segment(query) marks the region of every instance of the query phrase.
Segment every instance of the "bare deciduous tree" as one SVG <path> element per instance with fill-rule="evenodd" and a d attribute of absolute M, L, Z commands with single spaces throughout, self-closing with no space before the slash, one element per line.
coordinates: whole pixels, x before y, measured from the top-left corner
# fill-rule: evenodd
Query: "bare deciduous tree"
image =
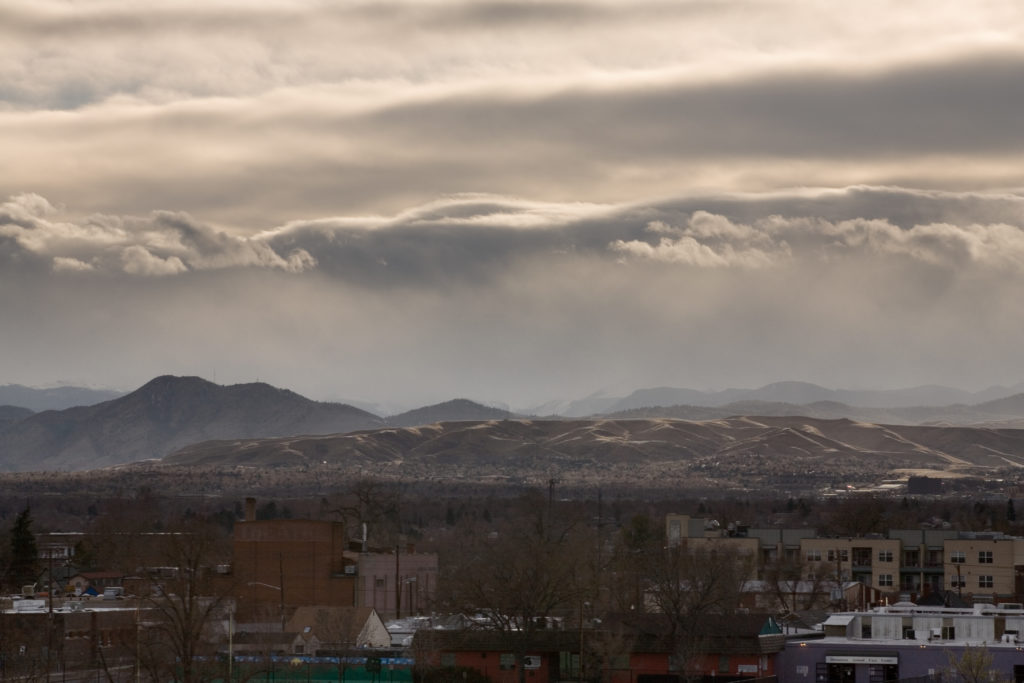
<path fill-rule="evenodd" d="M 945 678 L 954 683 L 1007 683 L 1012 679 L 1002 672 L 993 668 L 993 657 L 985 646 L 975 647 L 967 646 L 959 657 L 950 652 L 948 656 L 949 666 L 945 673 Z"/>
<path fill-rule="evenodd" d="M 663 615 L 668 629 L 667 636 L 672 646 L 676 669 L 686 675 L 696 656 L 704 649 L 701 625 L 704 614 L 731 614 L 738 606 L 743 584 L 750 576 L 753 558 L 727 546 L 719 548 L 700 547 L 694 548 L 680 545 L 663 548 L 650 559 L 646 599 L 649 607 Z"/>
<path fill-rule="evenodd" d="M 213 525 L 197 520 L 190 520 L 177 528 L 154 539 L 160 564 L 139 568 L 147 583 L 142 595 L 149 621 L 142 631 L 139 648 L 141 660 L 151 674 L 160 680 L 170 674 L 183 683 L 195 683 L 223 675 L 213 660 L 219 642 L 226 640 L 226 634 L 220 631 L 226 615 L 231 580 L 217 571 L 218 566 L 226 565 L 229 555 L 222 532 Z"/>
<path fill-rule="evenodd" d="M 547 628 L 549 618 L 576 614 L 584 598 L 588 584 L 587 571 L 583 566 L 591 538 L 570 525 L 555 528 L 546 521 L 542 504 L 537 509 L 536 523 L 511 526 L 496 534 L 478 535 L 463 541 L 458 555 L 449 564 L 451 571 L 444 576 L 441 599 L 453 610 L 482 616 L 487 628 L 500 634 L 514 655 L 520 681 L 525 681 L 525 656 L 539 632 Z"/>
<path fill-rule="evenodd" d="M 798 556 L 776 558 L 765 565 L 762 573 L 764 582 L 769 593 L 777 599 L 779 608 L 791 612 L 818 608 L 828 594 L 829 589 L 835 582 L 835 569 L 827 563 L 817 562 L 806 562 Z"/>

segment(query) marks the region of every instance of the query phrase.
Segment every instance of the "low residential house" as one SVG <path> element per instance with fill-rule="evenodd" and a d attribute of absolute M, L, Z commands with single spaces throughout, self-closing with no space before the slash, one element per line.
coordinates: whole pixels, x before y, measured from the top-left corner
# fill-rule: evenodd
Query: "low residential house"
<path fill-rule="evenodd" d="M 343 653 L 366 648 L 383 648 L 391 646 L 391 636 L 376 611 L 368 607 L 305 606 L 294 609 L 282 626 L 275 622 L 239 624 L 233 638 L 234 652 L 259 655 L 282 654 L 309 655 Z"/>
<path fill-rule="evenodd" d="M 391 636 L 377 612 L 371 607 L 349 607 L 305 606 L 297 608 L 286 624 L 286 630 L 296 632 L 304 641 L 302 651 L 312 655 L 318 651 L 344 651 L 361 648 L 382 648 L 391 646 Z"/>
<path fill-rule="evenodd" d="M 466 667 L 478 670 L 494 683 L 515 683 L 518 679 L 517 651 L 525 656 L 522 664 L 527 680 L 543 683 L 572 679 L 604 680 L 610 683 L 668 683 L 699 679 L 723 681 L 759 678 L 775 675 L 775 655 L 783 650 L 786 638 L 772 616 L 763 614 L 707 615 L 700 620 L 699 637 L 682 646 L 670 637 L 670 624 L 662 614 L 611 616 L 580 629 L 541 630 L 526 642 L 518 641 L 517 636 L 492 630 L 471 629 L 458 631 L 422 630 L 416 633 L 412 646 L 419 665 L 444 668 Z"/>
<path fill-rule="evenodd" d="M 68 581 L 67 591 L 76 595 L 82 595 L 91 587 L 96 594 L 103 595 L 105 588 L 116 587 L 123 587 L 124 575 L 116 572 L 95 571 L 97 572 L 82 572 L 74 575 Z"/>

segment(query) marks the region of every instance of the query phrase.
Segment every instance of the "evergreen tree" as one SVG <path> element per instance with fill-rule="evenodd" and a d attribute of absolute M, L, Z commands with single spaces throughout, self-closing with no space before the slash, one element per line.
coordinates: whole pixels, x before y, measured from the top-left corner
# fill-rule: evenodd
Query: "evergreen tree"
<path fill-rule="evenodd" d="M 35 583 L 39 575 L 39 555 L 34 534 L 31 527 L 32 523 L 29 505 L 19 514 L 10 533 L 10 564 L 8 568 L 6 579 L 7 584 L 19 592 L 22 586 Z"/>

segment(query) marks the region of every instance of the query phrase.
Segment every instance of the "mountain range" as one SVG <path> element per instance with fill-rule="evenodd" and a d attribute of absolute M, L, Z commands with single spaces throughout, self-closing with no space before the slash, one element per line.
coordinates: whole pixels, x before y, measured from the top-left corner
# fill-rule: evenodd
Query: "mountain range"
<path fill-rule="evenodd" d="M 313 401 L 290 391 L 259 383 L 221 386 L 197 377 L 160 376 L 127 395 L 92 405 L 35 413 L 23 408 L 0 405 L 0 470 L 15 471 L 57 470 L 85 470 L 159 458 L 187 445 L 215 439 L 262 438 L 303 434 L 332 434 L 453 419 L 489 419 L 509 416 L 508 412 L 460 399 L 414 410 L 385 419 L 346 404 Z"/>
<path fill-rule="evenodd" d="M 780 416 L 801 416 L 824 419 L 848 418 L 860 421 L 900 425 L 967 426 L 1002 428 L 1024 428 L 1024 393 L 973 405 L 958 404 L 943 406 L 926 406 L 879 408 L 853 406 L 833 401 L 820 401 L 803 404 L 749 400 L 739 401 L 716 407 L 684 405 L 645 407 L 607 413 L 604 417 L 619 418 L 669 418 L 695 420 L 724 418 L 739 415 Z"/>
<path fill-rule="evenodd" d="M 164 459 L 164 465 L 196 467 L 336 468 L 344 473 L 371 472 L 378 476 L 420 480 L 498 481 L 539 484 L 553 477 L 564 483 L 594 485 L 629 482 L 640 485 L 688 488 L 810 490 L 839 485 L 865 486 L 918 473 L 939 476 L 984 476 L 995 471 L 1024 466 L 1024 430 L 872 425 L 849 420 L 738 417 L 724 420 L 690 421 L 663 419 L 496 420 L 446 423 L 336 435 L 209 442 L 187 447 Z"/>
<path fill-rule="evenodd" d="M 1009 397 L 1024 392 L 1024 381 L 1010 386 L 995 386 L 976 392 L 936 385 L 928 385 L 901 389 L 871 390 L 830 389 L 806 382 L 787 381 L 773 383 L 754 389 L 742 389 L 732 388 L 719 391 L 702 391 L 688 388 L 658 387 L 637 389 L 628 395 L 619 397 L 596 394 L 582 399 L 544 404 L 522 412 L 529 414 L 556 414 L 568 417 L 615 414 L 637 409 L 672 406 L 721 407 L 743 402 L 784 403 L 798 405 L 821 403 L 836 403 L 856 408 L 886 408 L 939 407 L 959 404 L 972 405 Z"/>
<path fill-rule="evenodd" d="M 91 405 L 123 396 L 123 392 L 71 386 L 64 386 L 48 388 L 37 388 L 14 384 L 0 385 L 0 406 L 16 406 L 35 412 L 47 410 L 60 410 L 78 406 Z"/>
<path fill-rule="evenodd" d="M 163 376 L 152 380 L 134 392 L 94 404 L 33 413 L 29 409 L 0 405 L 0 471 L 84 470 L 162 458 L 187 447 L 211 441 L 245 442 L 253 454 L 266 451 L 253 440 L 292 439 L 298 435 L 333 435 L 360 432 L 367 452 L 392 459 L 388 449 L 378 450 L 376 432 L 384 440 L 400 438 L 419 448 L 409 435 L 425 425 L 476 422 L 482 440 L 471 442 L 483 461 L 507 448 L 491 425 L 513 424 L 523 416 L 461 398 L 383 418 L 347 404 L 313 401 L 290 391 L 259 383 L 220 386 L 197 377 Z M 937 394 L 934 387 L 887 392 L 834 391 L 803 383 L 785 382 L 747 391 L 716 392 L 714 402 L 735 395 L 741 399 L 719 405 L 669 404 L 681 396 L 711 401 L 710 395 L 683 389 L 652 389 L 633 393 L 629 399 L 610 402 L 607 407 L 650 403 L 653 407 L 631 407 L 584 419 L 553 415 L 527 420 L 531 425 L 626 423 L 674 424 L 682 420 L 710 424 L 750 415 L 757 420 L 794 419 L 883 424 L 896 431 L 898 425 L 971 426 L 975 429 L 954 431 L 962 441 L 961 450 L 1011 428 L 1024 426 L 1024 393 L 968 404 L 871 407 L 819 398 L 841 396 L 867 403 L 887 397 L 894 403 Z M 666 448 L 660 440 L 643 443 L 630 440 L 620 446 L 637 453 Z M 222 444 L 216 447 L 230 463 L 237 456 Z M 600 452 L 607 444 L 598 440 L 586 447 Z M 844 452 L 841 448 L 829 446 L 822 453 Z M 998 395 L 1010 389 L 989 390 L 986 395 Z M 984 467 L 1002 462 L 997 458 Z"/>

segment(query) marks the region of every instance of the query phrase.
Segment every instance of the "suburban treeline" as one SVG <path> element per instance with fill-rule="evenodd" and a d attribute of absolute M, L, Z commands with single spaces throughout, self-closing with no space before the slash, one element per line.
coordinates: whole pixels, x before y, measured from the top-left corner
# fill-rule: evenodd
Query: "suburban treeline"
<path fill-rule="evenodd" d="M 1018 527 L 1013 501 L 1006 497 L 901 496 L 845 495 L 825 499 L 750 497 L 744 499 L 657 495 L 646 492 L 564 489 L 554 480 L 545 487 L 505 486 L 448 486 L 443 494 L 433 487 L 364 478 L 338 485 L 322 495 L 288 498 L 257 495 L 257 519 L 303 518 L 344 521 L 353 539 L 361 534 L 364 523 L 372 545 L 387 548 L 398 542 L 413 543 L 422 551 L 437 551 L 444 560 L 445 548 L 504 529 L 515 529 L 530 525 L 541 509 L 549 526 L 559 520 L 572 520 L 574 528 L 591 530 L 603 544 L 642 533 L 653 537 L 662 532 L 665 514 L 677 513 L 758 527 L 812 528 L 821 535 L 852 536 L 884 532 L 892 528 L 946 527 L 960 530 L 1016 532 Z M 235 522 L 243 518 L 244 496 L 187 496 L 148 486 L 102 495 L 87 492 L 54 494 L 24 492 L 19 496 L 0 497 L 0 534 L 9 541 L 0 543 L 0 563 L 8 590 L 19 588 L 11 580 L 13 537 L 23 530 L 29 509 L 33 533 L 79 532 L 84 534 L 74 562 L 83 568 L 133 570 L 122 539 L 128 534 L 165 531 L 186 522 L 199 521 L 214 527 L 228 540 Z"/>

